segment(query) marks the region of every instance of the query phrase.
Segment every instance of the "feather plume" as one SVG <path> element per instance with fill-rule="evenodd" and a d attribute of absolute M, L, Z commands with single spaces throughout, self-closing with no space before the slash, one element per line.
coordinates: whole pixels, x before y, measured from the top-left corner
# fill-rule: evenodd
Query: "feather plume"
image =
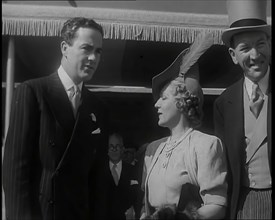
<path fill-rule="evenodd" d="M 200 56 L 209 48 L 213 45 L 214 41 L 213 35 L 210 33 L 200 33 L 196 38 L 185 55 L 184 55 L 181 63 L 179 75 L 180 77 L 184 77 L 185 75 L 191 67 L 193 65 L 197 62 Z"/>
<path fill-rule="evenodd" d="M 77 5 L 75 1 L 73 0 L 68 0 L 69 4 L 73 7 L 77 7 Z"/>

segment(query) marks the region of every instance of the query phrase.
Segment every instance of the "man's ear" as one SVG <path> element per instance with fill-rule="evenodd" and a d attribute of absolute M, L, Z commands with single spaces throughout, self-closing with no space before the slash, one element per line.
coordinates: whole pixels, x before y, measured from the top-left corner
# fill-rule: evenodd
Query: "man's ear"
<path fill-rule="evenodd" d="M 60 47 L 61 45 L 61 51 L 63 56 L 66 57 L 67 57 L 68 49 L 69 45 L 64 41 L 62 41 Z"/>
<path fill-rule="evenodd" d="M 238 62 L 236 58 L 236 54 L 234 49 L 233 48 L 229 48 L 228 51 L 231 57 L 233 62 L 235 63 L 233 64 L 238 64 Z"/>

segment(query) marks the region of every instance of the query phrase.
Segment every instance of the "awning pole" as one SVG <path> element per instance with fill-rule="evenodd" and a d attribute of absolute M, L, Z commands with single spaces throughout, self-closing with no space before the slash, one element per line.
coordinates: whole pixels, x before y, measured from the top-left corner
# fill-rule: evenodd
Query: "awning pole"
<path fill-rule="evenodd" d="M 9 121 L 11 108 L 11 103 L 13 94 L 14 86 L 14 72 L 15 56 L 14 37 L 10 37 L 9 41 L 8 50 L 7 68 L 6 77 L 6 91 L 5 110 L 5 127 L 4 131 L 5 131 L 4 135 L 4 139 L 3 143 L 5 143 L 5 140 L 7 133 L 9 125 Z"/>

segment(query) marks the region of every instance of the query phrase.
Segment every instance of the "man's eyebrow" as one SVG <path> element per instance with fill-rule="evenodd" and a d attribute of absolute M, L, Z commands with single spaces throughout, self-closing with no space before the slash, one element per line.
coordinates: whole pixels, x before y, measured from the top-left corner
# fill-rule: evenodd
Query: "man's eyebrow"
<path fill-rule="evenodd" d="M 83 43 L 83 44 L 79 46 L 82 48 L 84 47 L 90 49 L 94 49 L 94 48 L 99 51 L 102 51 L 102 47 L 95 48 L 93 45 L 85 43 Z"/>
<path fill-rule="evenodd" d="M 84 44 L 81 44 L 81 47 L 86 46 L 84 47 L 89 47 L 93 48 L 94 46 L 86 43 L 82 43 Z"/>

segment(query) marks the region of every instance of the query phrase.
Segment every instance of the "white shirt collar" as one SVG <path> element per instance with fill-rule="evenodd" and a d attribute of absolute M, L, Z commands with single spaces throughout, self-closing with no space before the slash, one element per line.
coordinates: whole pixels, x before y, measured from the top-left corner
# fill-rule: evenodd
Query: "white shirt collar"
<path fill-rule="evenodd" d="M 268 83 L 270 71 L 270 67 L 268 65 L 268 69 L 267 72 L 263 78 L 258 82 L 258 84 L 262 92 L 265 94 L 267 93 L 268 85 L 270 83 Z M 255 83 L 252 81 L 247 77 L 245 77 L 245 87 L 247 91 L 249 98 L 250 99 L 251 99 L 252 93 L 252 85 Z"/>
<path fill-rule="evenodd" d="M 75 86 L 74 82 L 72 80 L 66 72 L 62 66 L 61 64 L 60 67 L 58 69 L 58 75 L 64 87 L 67 92 L 71 89 L 71 87 Z M 77 85 L 80 91 L 82 91 L 83 82 L 82 82 Z"/>

